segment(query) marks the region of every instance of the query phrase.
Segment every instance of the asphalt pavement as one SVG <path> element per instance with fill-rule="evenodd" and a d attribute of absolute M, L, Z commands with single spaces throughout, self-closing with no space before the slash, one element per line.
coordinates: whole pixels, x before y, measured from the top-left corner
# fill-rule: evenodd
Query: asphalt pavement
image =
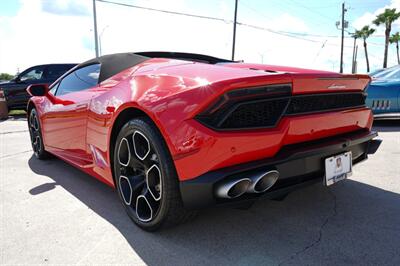
<path fill-rule="evenodd" d="M 400 265 L 400 121 L 386 121 L 374 124 L 384 142 L 377 153 L 361 164 L 354 167 L 352 177 L 328 188 L 318 184 L 294 192 L 282 201 L 258 201 L 249 211 L 230 208 L 212 208 L 200 212 L 197 218 L 190 222 L 161 232 L 149 233 L 142 231 L 133 224 L 125 213 L 115 192 L 109 187 L 58 159 L 39 161 L 32 156 L 26 121 L 23 117 L 0 122 L 0 201 L 1 227 L 0 244 L 2 265 L 31 265 L 35 264 L 54 265 L 143 265 L 360 265 Z"/>

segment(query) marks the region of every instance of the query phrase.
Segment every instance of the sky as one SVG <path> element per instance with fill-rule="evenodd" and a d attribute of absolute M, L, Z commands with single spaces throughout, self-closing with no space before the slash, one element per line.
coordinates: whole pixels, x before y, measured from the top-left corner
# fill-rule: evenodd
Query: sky
<path fill-rule="evenodd" d="M 335 22 L 340 20 L 342 2 L 337 0 L 239 0 L 238 11 L 238 20 L 235 59 L 249 62 L 291 66 L 334 71 L 339 71 L 340 49 L 340 30 L 335 26 Z M 223 20 L 204 19 L 168 14 L 96 1 L 99 38 L 101 46 L 101 54 L 121 52 L 154 51 L 175 51 L 201 53 L 229 59 L 231 57 L 234 7 L 235 0 L 109 0 L 116 2 L 218 18 Z M 49 63 L 79 63 L 94 57 L 93 8 L 93 0 L 1 0 L 0 5 L 0 72 L 13 74 L 34 65 Z M 351 33 L 365 25 L 371 25 L 374 18 L 386 8 L 397 8 L 400 12 L 400 0 L 350 0 L 345 3 L 347 9 L 346 16 L 349 26 L 346 30 Z M 368 51 L 372 70 L 382 67 L 384 48 L 384 28 L 373 26 L 378 30 L 368 41 Z M 344 71 L 350 74 L 353 49 L 353 39 L 346 33 L 344 53 Z M 358 40 L 358 73 L 366 73 L 366 64 L 362 42 Z M 391 45 L 389 51 L 389 66 L 397 64 L 395 45 Z M 400 20 L 393 25 L 392 33 L 400 30 Z"/>

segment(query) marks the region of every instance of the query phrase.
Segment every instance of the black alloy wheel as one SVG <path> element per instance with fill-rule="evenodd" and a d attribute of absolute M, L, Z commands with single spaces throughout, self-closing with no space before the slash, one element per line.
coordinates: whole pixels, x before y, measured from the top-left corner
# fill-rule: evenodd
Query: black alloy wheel
<path fill-rule="evenodd" d="M 168 150 L 167 146 L 157 128 L 149 118 L 141 118 L 139 119 L 134 119 L 125 124 L 118 135 L 114 151 L 114 174 L 117 190 L 125 209 L 132 220 L 143 229 L 151 231 L 174 224 L 183 222 L 194 214 L 184 209 L 179 190 L 179 184 L 175 168 Z"/>
<path fill-rule="evenodd" d="M 28 124 L 31 142 L 32 147 L 35 157 L 42 160 L 46 159 L 50 156 L 49 155 L 45 150 L 43 142 L 43 138 L 42 135 L 40 122 L 36 109 L 32 109 L 28 114 Z"/>

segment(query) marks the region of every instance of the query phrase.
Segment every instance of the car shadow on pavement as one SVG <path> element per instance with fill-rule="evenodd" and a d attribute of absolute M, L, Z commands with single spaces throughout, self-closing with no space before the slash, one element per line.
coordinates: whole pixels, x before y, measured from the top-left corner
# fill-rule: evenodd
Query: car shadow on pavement
<path fill-rule="evenodd" d="M 380 132 L 400 132 L 400 120 L 375 120 L 373 124 L 373 130 Z"/>
<path fill-rule="evenodd" d="M 26 115 L 26 114 L 24 115 L 10 115 L 6 118 L 2 119 L 0 119 L 0 123 L 7 121 L 13 120 L 14 121 L 25 121 L 27 120 Z"/>
<path fill-rule="evenodd" d="M 147 265 L 196 265 L 201 264 L 224 265 L 286 265 L 290 264 L 305 265 L 369 264 L 374 265 L 382 264 L 400 265 L 399 251 L 400 247 L 400 195 L 352 180 L 347 180 L 328 188 L 318 184 L 292 193 L 283 201 L 260 200 L 249 211 L 229 208 L 213 208 L 201 211 L 198 217 L 192 221 L 163 231 L 152 233 L 144 232 L 133 224 L 125 213 L 115 191 L 104 184 L 57 159 L 41 161 L 32 156 L 29 160 L 29 165 L 33 172 L 47 176 L 54 181 L 32 188 L 29 192 L 33 195 L 41 194 L 60 186 L 118 229 L 132 248 Z"/>

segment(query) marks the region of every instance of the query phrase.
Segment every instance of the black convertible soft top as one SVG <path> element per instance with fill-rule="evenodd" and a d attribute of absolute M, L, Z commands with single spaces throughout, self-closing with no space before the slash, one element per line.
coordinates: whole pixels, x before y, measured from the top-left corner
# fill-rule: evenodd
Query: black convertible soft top
<path fill-rule="evenodd" d="M 214 57 L 212 56 L 205 55 L 192 53 L 172 52 L 138 52 L 137 55 L 139 55 L 151 58 L 166 58 L 184 60 L 192 61 L 210 64 L 225 63 L 232 62 L 234 61 Z"/>
<path fill-rule="evenodd" d="M 100 69 L 100 73 L 98 83 L 100 83 L 105 80 L 124 70 L 134 66 L 143 62 L 151 58 L 146 57 L 133 53 L 118 53 L 114 54 L 106 55 L 91 59 L 78 65 L 77 68 L 79 68 L 95 64 L 99 64 L 101 65 Z"/>
<path fill-rule="evenodd" d="M 124 70 L 134 66 L 143 62 L 151 58 L 165 58 L 185 60 L 198 62 L 212 64 L 231 62 L 230 60 L 222 59 L 210 56 L 205 55 L 188 53 L 170 52 L 139 52 L 137 53 L 119 53 L 101 56 L 100 57 L 89 60 L 78 65 L 75 69 L 83 67 L 94 64 L 101 64 L 100 74 L 98 81 L 100 83 L 105 80 Z"/>

